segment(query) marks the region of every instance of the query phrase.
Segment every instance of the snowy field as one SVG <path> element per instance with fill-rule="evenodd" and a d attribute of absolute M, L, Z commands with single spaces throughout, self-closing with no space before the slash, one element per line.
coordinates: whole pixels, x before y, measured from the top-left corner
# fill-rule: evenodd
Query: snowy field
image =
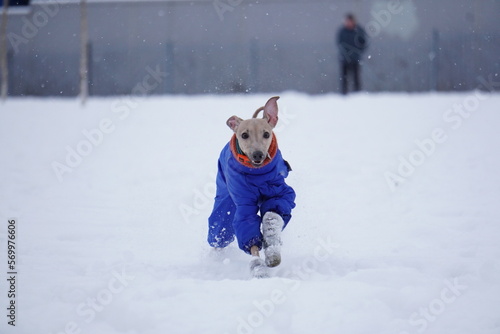
<path fill-rule="evenodd" d="M 16 218 L 16 327 L 8 326 L 9 286 L 5 278 L 0 281 L 0 333 L 44 334 L 77 333 L 102 334 L 255 333 L 428 334 L 500 334 L 500 112 L 500 96 L 471 92 L 458 94 L 363 94 L 351 97 L 280 94 L 280 122 L 276 131 L 282 153 L 294 168 L 287 181 L 297 191 L 297 207 L 285 232 L 281 266 L 271 270 L 272 279 L 250 279 L 248 267 L 250 257 L 231 245 L 221 259 L 210 257 L 206 237 L 207 218 L 211 211 L 218 154 L 232 135 L 224 121 L 233 114 L 247 118 L 272 95 L 91 99 L 84 109 L 73 99 L 11 99 L 0 105 L 0 266 L 3 278 L 7 276 L 7 227 L 9 218 Z"/>

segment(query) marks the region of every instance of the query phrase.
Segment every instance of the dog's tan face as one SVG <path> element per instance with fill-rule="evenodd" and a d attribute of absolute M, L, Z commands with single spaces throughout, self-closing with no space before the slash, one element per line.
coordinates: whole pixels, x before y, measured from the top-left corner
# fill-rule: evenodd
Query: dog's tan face
<path fill-rule="evenodd" d="M 272 139 L 272 128 L 266 119 L 249 119 L 241 121 L 235 132 L 241 149 L 250 160 L 253 165 L 257 167 L 263 163 L 268 154 L 268 152 Z"/>
<path fill-rule="evenodd" d="M 236 116 L 232 116 L 227 120 L 227 124 L 236 134 L 240 147 L 243 152 L 250 160 L 253 166 L 260 167 L 268 155 L 268 151 L 272 141 L 273 132 L 272 131 L 276 125 L 278 120 L 278 112 L 277 101 L 280 97 L 274 97 L 269 99 L 264 108 L 264 115 L 262 119 L 252 118 L 253 119 L 244 120 Z"/>

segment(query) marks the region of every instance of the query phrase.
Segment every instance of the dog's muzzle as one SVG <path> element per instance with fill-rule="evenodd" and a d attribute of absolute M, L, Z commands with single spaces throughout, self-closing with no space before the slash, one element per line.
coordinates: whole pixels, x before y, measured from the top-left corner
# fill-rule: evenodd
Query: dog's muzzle
<path fill-rule="evenodd" d="M 261 165 L 264 161 L 266 157 L 266 155 L 261 151 L 254 151 L 251 156 L 251 163 L 257 166 Z"/>

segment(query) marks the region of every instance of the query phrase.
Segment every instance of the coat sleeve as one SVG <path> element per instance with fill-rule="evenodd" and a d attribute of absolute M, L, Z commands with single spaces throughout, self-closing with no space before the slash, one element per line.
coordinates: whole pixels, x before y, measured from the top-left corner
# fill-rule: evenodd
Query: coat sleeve
<path fill-rule="evenodd" d="M 367 47 L 367 39 L 365 30 L 361 27 L 358 27 L 357 30 L 357 35 L 358 33 L 357 39 L 356 41 L 358 45 L 357 46 L 360 51 L 360 53 L 364 51 Z"/>
<path fill-rule="evenodd" d="M 271 194 L 275 195 L 265 195 L 261 207 L 261 213 L 263 216 L 266 212 L 270 211 L 278 213 L 283 219 L 286 227 L 291 218 L 291 212 L 295 205 L 295 200 L 296 194 L 292 187 L 288 186 L 283 180 L 281 183 L 275 184 L 270 185 Z"/>
<path fill-rule="evenodd" d="M 236 209 L 233 224 L 234 231 L 236 235 L 240 249 L 250 254 L 251 247 L 255 245 L 261 249 L 262 245 L 262 235 L 260 229 L 261 218 L 258 216 L 259 206 L 259 191 L 254 187 L 250 187 L 246 178 L 239 175 L 236 178 L 229 174 L 226 179 L 229 192 L 236 206 Z"/>
<path fill-rule="evenodd" d="M 276 173 L 266 182 L 265 187 L 261 187 L 261 197 L 262 201 L 260 209 L 261 211 L 261 215 L 265 215 L 266 212 L 271 211 L 278 213 L 283 219 L 286 226 L 291 218 L 291 212 L 295 205 L 296 194 L 293 188 L 286 184 L 285 179 L 291 169 L 289 164 L 285 160 L 281 160 L 280 164 L 277 167 Z"/>

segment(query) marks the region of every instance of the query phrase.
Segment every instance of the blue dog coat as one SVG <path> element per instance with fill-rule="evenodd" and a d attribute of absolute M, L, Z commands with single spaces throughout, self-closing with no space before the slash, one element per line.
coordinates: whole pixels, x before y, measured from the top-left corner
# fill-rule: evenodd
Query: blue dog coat
<path fill-rule="evenodd" d="M 295 206 L 295 191 L 285 183 L 285 179 L 291 169 L 288 164 L 283 158 L 278 148 L 275 134 L 269 152 L 270 158 L 266 159 L 263 166 L 257 168 L 249 165 L 248 158 L 238 152 L 238 146 L 235 134 L 222 151 L 218 163 L 218 172 L 216 182 L 217 188 L 214 207 L 209 219 L 208 242 L 212 247 L 225 247 L 231 243 L 236 235 L 240 249 L 250 254 L 250 248 L 255 245 L 262 248 L 261 218 L 258 213 L 262 216 L 269 211 L 275 212 L 282 217 L 286 227 L 291 217 L 291 211 Z"/>

